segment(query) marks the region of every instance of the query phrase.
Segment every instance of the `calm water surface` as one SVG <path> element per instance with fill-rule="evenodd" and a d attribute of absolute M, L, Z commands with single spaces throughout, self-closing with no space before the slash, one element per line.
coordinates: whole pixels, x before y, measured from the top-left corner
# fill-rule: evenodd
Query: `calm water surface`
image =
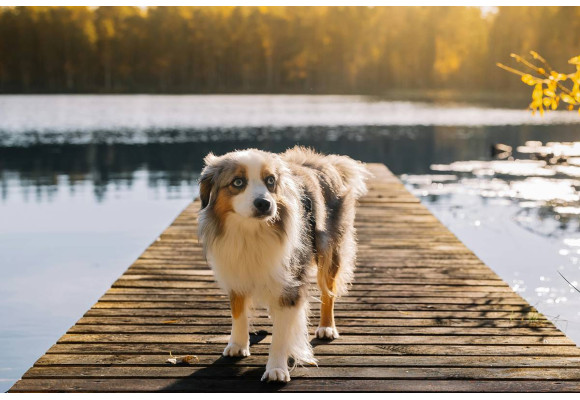
<path fill-rule="evenodd" d="M 325 152 L 346 154 L 363 161 L 385 163 L 457 236 L 510 285 L 580 344 L 580 296 L 558 275 L 558 271 L 575 285 L 580 281 L 580 227 L 578 216 L 580 175 L 573 165 L 524 164 L 505 160 L 493 163 L 455 163 L 459 161 L 491 161 L 490 145 L 501 142 L 516 147 L 532 140 L 562 142 L 580 141 L 580 120 L 576 113 L 553 113 L 543 120 L 521 110 L 493 108 L 474 105 L 398 102 L 351 96 L 0 96 L 0 274 L 0 295 L 2 299 L 0 335 L 0 390 L 5 390 L 74 323 L 187 204 L 197 193 L 196 181 L 203 156 L 210 151 L 218 154 L 251 146 L 278 152 L 299 143 Z M 514 159 L 530 160 L 529 154 L 513 152 Z"/>

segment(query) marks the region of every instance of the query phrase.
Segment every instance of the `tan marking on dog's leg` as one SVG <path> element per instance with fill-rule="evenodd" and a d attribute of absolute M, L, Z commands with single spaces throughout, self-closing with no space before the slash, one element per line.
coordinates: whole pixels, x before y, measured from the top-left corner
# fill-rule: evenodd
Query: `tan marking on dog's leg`
<path fill-rule="evenodd" d="M 231 357 L 245 357 L 250 355 L 249 346 L 249 323 L 247 313 L 246 297 L 232 292 L 230 294 L 230 300 L 232 319 L 232 325 L 231 336 L 228 344 L 223 353 L 224 356 Z"/>
<path fill-rule="evenodd" d="M 244 310 L 245 304 L 245 298 L 243 295 L 239 295 L 234 292 L 230 292 L 230 296 L 231 314 L 234 319 L 238 319 L 241 314 Z"/>
<path fill-rule="evenodd" d="M 321 299 L 320 318 L 320 326 L 329 327 L 335 327 L 334 316 L 334 296 L 333 296 L 326 293 L 321 295 Z"/>
<path fill-rule="evenodd" d="M 335 339 L 339 337 L 335 324 L 334 317 L 334 306 L 336 286 L 335 281 L 336 271 L 332 267 L 330 273 L 324 273 L 329 272 L 319 268 L 318 279 L 319 285 L 321 288 L 320 322 L 315 334 L 316 337 L 322 339 Z M 324 286 L 320 285 L 322 279 L 324 282 Z M 322 290 L 322 287 L 327 288 L 327 290 Z"/>

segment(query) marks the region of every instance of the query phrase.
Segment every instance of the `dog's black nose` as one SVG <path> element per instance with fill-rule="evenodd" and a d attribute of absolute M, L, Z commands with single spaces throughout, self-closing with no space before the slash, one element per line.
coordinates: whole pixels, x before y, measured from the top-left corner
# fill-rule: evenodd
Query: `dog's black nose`
<path fill-rule="evenodd" d="M 254 201 L 254 205 L 256 209 L 261 213 L 259 214 L 265 214 L 269 212 L 271 208 L 271 202 L 268 200 L 264 198 L 256 198 Z"/>

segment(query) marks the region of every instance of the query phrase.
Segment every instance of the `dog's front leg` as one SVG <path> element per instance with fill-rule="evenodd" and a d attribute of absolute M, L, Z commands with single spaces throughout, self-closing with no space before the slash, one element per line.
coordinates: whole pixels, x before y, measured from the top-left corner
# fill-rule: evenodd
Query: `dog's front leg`
<path fill-rule="evenodd" d="M 230 292 L 230 299 L 232 319 L 232 327 L 230 340 L 223 353 L 223 356 L 230 357 L 246 357 L 250 355 L 249 344 L 249 324 L 247 310 L 246 297 L 235 293 L 236 292 Z"/>
<path fill-rule="evenodd" d="M 308 340 L 307 319 L 307 305 L 304 301 L 300 301 L 290 306 L 283 306 L 277 305 L 270 308 L 273 324 L 272 341 L 268 361 L 266 366 L 266 370 L 261 380 L 286 382 L 290 381 L 290 376 L 288 366 L 288 359 L 290 355 L 294 358 L 296 363 L 315 363 L 312 353 L 312 349 Z"/>

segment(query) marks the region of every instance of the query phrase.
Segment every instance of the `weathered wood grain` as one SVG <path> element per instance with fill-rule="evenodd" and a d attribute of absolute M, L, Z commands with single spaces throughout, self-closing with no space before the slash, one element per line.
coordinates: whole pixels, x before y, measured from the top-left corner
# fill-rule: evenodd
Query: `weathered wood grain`
<path fill-rule="evenodd" d="M 197 239 L 197 201 L 190 204 L 93 306 L 12 388 L 11 392 L 62 392 L 231 391 L 241 392 L 264 391 L 558 392 L 580 392 L 580 349 L 550 322 L 516 293 L 442 225 L 383 165 L 370 164 L 374 177 L 369 183 L 369 194 L 360 201 L 356 220 L 359 242 L 359 252 L 355 280 L 348 295 L 338 301 L 335 312 L 341 337 L 331 342 L 312 340 L 319 367 L 297 368 L 290 383 L 284 385 L 259 383 L 267 357 L 271 328 L 267 309 L 254 310 L 251 356 L 244 359 L 227 359 L 220 356 L 231 325 L 227 297 L 215 283 Z M 170 352 L 175 355 L 197 355 L 198 363 L 179 367 L 165 363 Z M 317 292 L 314 286 L 311 290 L 312 324 L 318 322 Z"/>
<path fill-rule="evenodd" d="M 257 378 L 259 374 L 253 373 L 250 377 L 242 376 L 237 379 L 226 379 L 198 378 L 194 376 L 183 378 L 136 379 L 132 378 L 64 379 L 32 378 L 19 380 L 10 391 L 15 392 L 151 392 L 155 391 L 166 392 L 225 392 L 229 391 L 242 392 L 267 392 L 282 391 L 295 392 L 316 391 L 407 392 L 580 392 L 580 385 L 579 381 L 557 380 L 552 381 L 543 379 L 534 381 L 510 380 L 478 380 L 457 378 L 452 380 L 414 379 L 353 379 L 352 377 L 335 379 L 295 379 L 286 385 L 261 383 Z"/>

